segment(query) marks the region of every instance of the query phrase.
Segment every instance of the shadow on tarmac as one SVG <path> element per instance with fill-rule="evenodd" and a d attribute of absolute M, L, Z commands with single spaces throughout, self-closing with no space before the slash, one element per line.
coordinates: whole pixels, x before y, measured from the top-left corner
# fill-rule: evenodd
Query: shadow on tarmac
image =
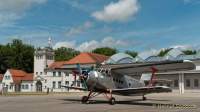
<path fill-rule="evenodd" d="M 147 99 L 149 100 L 144 101 L 141 99 L 134 99 L 134 100 L 118 101 L 116 101 L 116 104 L 129 105 L 135 105 L 148 106 L 152 106 L 161 105 L 170 104 L 168 103 L 160 103 L 160 101 L 166 102 L 165 101 L 169 102 L 168 101 L 170 100 L 163 100 L 151 99 Z M 81 100 L 79 99 L 74 99 L 71 98 L 67 99 L 58 99 L 61 100 L 66 101 L 66 102 L 62 104 L 80 104 L 81 102 Z M 89 102 L 85 105 L 90 104 L 108 104 L 110 103 L 106 100 L 89 100 Z M 159 101 L 159 103 L 157 103 L 149 102 L 150 101 Z M 149 101 L 147 102 L 145 101 Z"/>

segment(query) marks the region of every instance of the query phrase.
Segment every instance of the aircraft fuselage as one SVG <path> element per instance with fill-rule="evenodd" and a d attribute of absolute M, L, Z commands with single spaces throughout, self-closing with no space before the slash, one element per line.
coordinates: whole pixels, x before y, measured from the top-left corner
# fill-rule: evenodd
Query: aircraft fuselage
<path fill-rule="evenodd" d="M 86 81 L 86 83 L 88 87 L 88 89 L 95 91 L 100 91 L 104 92 L 103 91 L 111 89 L 111 90 L 116 89 L 130 88 L 134 88 L 145 87 L 145 85 L 143 81 L 140 81 L 133 78 L 129 76 L 125 75 L 118 75 L 120 74 L 115 75 L 114 73 L 110 74 L 100 72 L 96 71 L 90 71 L 88 75 L 88 77 Z M 114 94 L 127 95 L 133 95 L 130 93 L 125 92 L 121 93 L 122 92 L 118 93 L 114 93 Z"/>

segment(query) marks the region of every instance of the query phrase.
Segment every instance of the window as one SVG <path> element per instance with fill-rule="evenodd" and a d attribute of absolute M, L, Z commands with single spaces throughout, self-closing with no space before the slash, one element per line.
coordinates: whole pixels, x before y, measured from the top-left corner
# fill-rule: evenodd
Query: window
<path fill-rule="evenodd" d="M 42 75 L 42 72 L 40 72 L 40 75 Z"/>
<path fill-rule="evenodd" d="M 54 90 L 56 87 L 56 83 L 57 82 L 53 81 L 53 86 Z"/>
<path fill-rule="evenodd" d="M 171 86 L 168 82 L 167 87 L 171 87 Z"/>
<path fill-rule="evenodd" d="M 65 76 L 67 76 L 68 78 L 69 74 L 68 72 L 67 72 L 65 72 Z"/>
<path fill-rule="evenodd" d="M 178 87 L 178 80 L 174 80 L 174 87 Z"/>
<path fill-rule="evenodd" d="M 29 89 L 29 85 L 27 83 L 25 86 L 25 89 Z"/>
<path fill-rule="evenodd" d="M 61 72 L 58 72 L 58 77 L 61 77 Z"/>
<path fill-rule="evenodd" d="M 38 72 L 36 72 L 36 75 L 38 75 Z"/>
<path fill-rule="evenodd" d="M 77 86 L 75 84 L 77 83 L 74 81 L 72 81 L 72 86 Z"/>
<path fill-rule="evenodd" d="M 58 88 L 61 88 L 61 81 L 58 81 Z"/>
<path fill-rule="evenodd" d="M 10 80 L 10 76 L 5 76 L 6 81 L 7 80 Z"/>
<path fill-rule="evenodd" d="M 69 85 L 69 81 L 65 81 L 65 85 L 69 86 L 67 85 Z"/>
<path fill-rule="evenodd" d="M 199 87 L 199 80 L 198 79 L 194 79 L 194 87 Z"/>
<path fill-rule="evenodd" d="M 10 80 L 10 76 L 7 76 L 7 79 Z"/>
<path fill-rule="evenodd" d="M 10 85 L 10 91 L 13 87 L 13 85 Z"/>
<path fill-rule="evenodd" d="M 23 84 L 22 86 L 21 84 L 21 88 L 24 89 L 25 89 Z"/>
<path fill-rule="evenodd" d="M 131 83 L 129 83 L 129 87 L 131 87 Z"/>
<path fill-rule="evenodd" d="M 56 72 L 53 72 L 53 77 L 56 77 Z"/>
<path fill-rule="evenodd" d="M 186 79 L 186 87 L 190 87 L 190 79 Z"/>
<path fill-rule="evenodd" d="M 80 81 L 77 81 L 77 86 L 80 87 Z"/>

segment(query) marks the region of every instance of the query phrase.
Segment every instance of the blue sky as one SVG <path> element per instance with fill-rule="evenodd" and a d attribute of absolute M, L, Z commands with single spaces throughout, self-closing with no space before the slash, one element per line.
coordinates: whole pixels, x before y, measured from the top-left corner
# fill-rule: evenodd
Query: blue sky
<path fill-rule="evenodd" d="M 0 43 L 4 44 L 11 41 L 14 38 L 18 38 L 37 47 L 40 46 L 46 46 L 49 37 L 52 37 L 52 42 L 55 48 L 62 46 L 71 47 L 83 51 L 90 51 L 94 48 L 108 46 L 117 48 L 121 51 L 126 50 L 135 50 L 141 52 L 170 47 L 176 47 L 199 48 L 200 42 L 200 1 L 198 0 L 14 0 L 0 0 Z"/>

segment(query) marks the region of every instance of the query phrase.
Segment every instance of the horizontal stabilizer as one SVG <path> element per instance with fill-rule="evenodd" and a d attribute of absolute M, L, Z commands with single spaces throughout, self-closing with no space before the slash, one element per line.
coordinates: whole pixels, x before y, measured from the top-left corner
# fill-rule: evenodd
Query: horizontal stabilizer
<path fill-rule="evenodd" d="M 168 87 L 164 86 L 153 86 L 151 87 L 146 87 L 134 88 L 130 88 L 116 89 L 112 90 L 114 94 L 131 95 L 144 94 L 156 93 L 159 93 L 172 92 L 172 89 Z"/>

